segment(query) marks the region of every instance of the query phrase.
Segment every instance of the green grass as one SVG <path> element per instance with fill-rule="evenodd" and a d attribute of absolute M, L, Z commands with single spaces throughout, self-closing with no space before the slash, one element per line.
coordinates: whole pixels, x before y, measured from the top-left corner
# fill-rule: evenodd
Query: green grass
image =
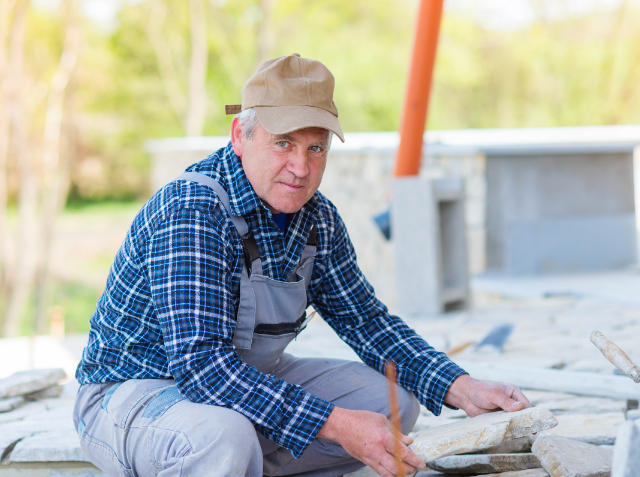
<path fill-rule="evenodd" d="M 71 334 L 88 332 L 90 328 L 89 318 L 93 315 L 97 301 L 99 297 L 99 292 L 96 288 L 75 282 L 58 282 L 53 284 L 52 289 L 52 298 L 50 303 L 50 307 L 61 307 L 65 321 L 65 333 Z M 30 299 L 21 324 L 21 336 L 29 336 L 35 333 L 35 299 Z"/>

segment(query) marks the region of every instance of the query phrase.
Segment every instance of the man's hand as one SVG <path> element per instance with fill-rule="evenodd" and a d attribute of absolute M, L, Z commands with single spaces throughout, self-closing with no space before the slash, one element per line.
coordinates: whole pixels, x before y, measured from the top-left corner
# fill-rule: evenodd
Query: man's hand
<path fill-rule="evenodd" d="M 403 435 L 401 440 L 396 439 L 391 423 L 384 415 L 367 411 L 356 411 L 335 407 L 317 436 L 337 442 L 352 456 L 370 467 L 383 477 L 391 477 L 399 474 L 399 469 L 394 454 L 400 458 L 404 475 L 410 475 L 417 470 L 426 468 L 425 463 L 406 447 L 412 443 L 412 438 Z"/>
<path fill-rule="evenodd" d="M 476 380 L 467 375 L 462 375 L 453 382 L 445 396 L 444 402 L 452 406 L 462 409 L 471 417 L 490 412 L 501 410 L 510 412 L 518 411 L 531 406 L 529 401 L 518 387 L 514 385 L 500 383 L 496 382 Z"/>

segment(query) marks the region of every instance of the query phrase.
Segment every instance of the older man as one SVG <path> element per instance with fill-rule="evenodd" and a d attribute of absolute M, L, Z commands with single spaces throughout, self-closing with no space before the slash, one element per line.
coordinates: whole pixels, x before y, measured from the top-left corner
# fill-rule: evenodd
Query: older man
<path fill-rule="evenodd" d="M 334 78 L 322 63 L 295 54 L 263 62 L 242 90 L 242 105 L 227 107 L 227 112 L 238 113 L 232 123 L 230 144 L 188 168 L 186 172 L 157 192 L 138 213 L 113 263 L 104 292 L 91 319 L 91 333 L 76 375 L 81 384 L 73 416 L 83 448 L 92 462 L 113 476 L 247 476 L 278 475 L 339 476 L 367 464 L 385 477 L 424 468 L 424 463 L 408 449 L 409 436 L 396 440 L 390 427 L 386 378 L 380 374 L 389 360 L 396 364 L 403 432 L 408 434 L 419 414 L 418 401 L 438 415 L 443 404 L 464 409 L 470 416 L 499 409 L 519 410 L 529 403 L 517 387 L 474 380 L 445 356 L 431 347 L 380 302 L 357 266 L 355 253 L 337 209 L 318 190 L 326 164 L 332 133 L 344 140 L 333 98 Z M 287 344 L 305 328 L 310 304 L 366 364 L 332 359 L 303 359 L 284 353 Z M 398 447 L 401 470 L 392 454 Z"/>

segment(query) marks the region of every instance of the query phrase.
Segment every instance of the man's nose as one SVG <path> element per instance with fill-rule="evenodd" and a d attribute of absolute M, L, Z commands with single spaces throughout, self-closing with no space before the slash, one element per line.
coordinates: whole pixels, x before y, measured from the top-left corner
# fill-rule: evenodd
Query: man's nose
<path fill-rule="evenodd" d="M 304 177 L 309 174 L 307 151 L 305 149 L 296 151 L 289 156 L 289 161 L 287 165 L 287 170 L 292 173 L 298 177 Z"/>

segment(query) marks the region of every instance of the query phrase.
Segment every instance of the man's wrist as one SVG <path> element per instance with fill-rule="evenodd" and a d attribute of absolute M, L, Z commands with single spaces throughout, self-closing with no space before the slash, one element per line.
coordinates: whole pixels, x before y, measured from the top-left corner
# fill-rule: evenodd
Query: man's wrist
<path fill-rule="evenodd" d="M 465 409 L 469 402 L 469 393 L 471 382 L 474 380 L 467 374 L 463 374 L 454 380 L 454 381 L 450 386 L 445 396 L 444 401 L 447 404 L 456 408 Z"/>
<path fill-rule="evenodd" d="M 335 405 L 329 416 L 325 422 L 323 426 L 317 434 L 317 437 L 326 439 L 331 440 L 337 442 L 340 432 L 338 428 L 340 423 L 342 422 L 341 415 L 344 410 L 336 406 Z"/>

